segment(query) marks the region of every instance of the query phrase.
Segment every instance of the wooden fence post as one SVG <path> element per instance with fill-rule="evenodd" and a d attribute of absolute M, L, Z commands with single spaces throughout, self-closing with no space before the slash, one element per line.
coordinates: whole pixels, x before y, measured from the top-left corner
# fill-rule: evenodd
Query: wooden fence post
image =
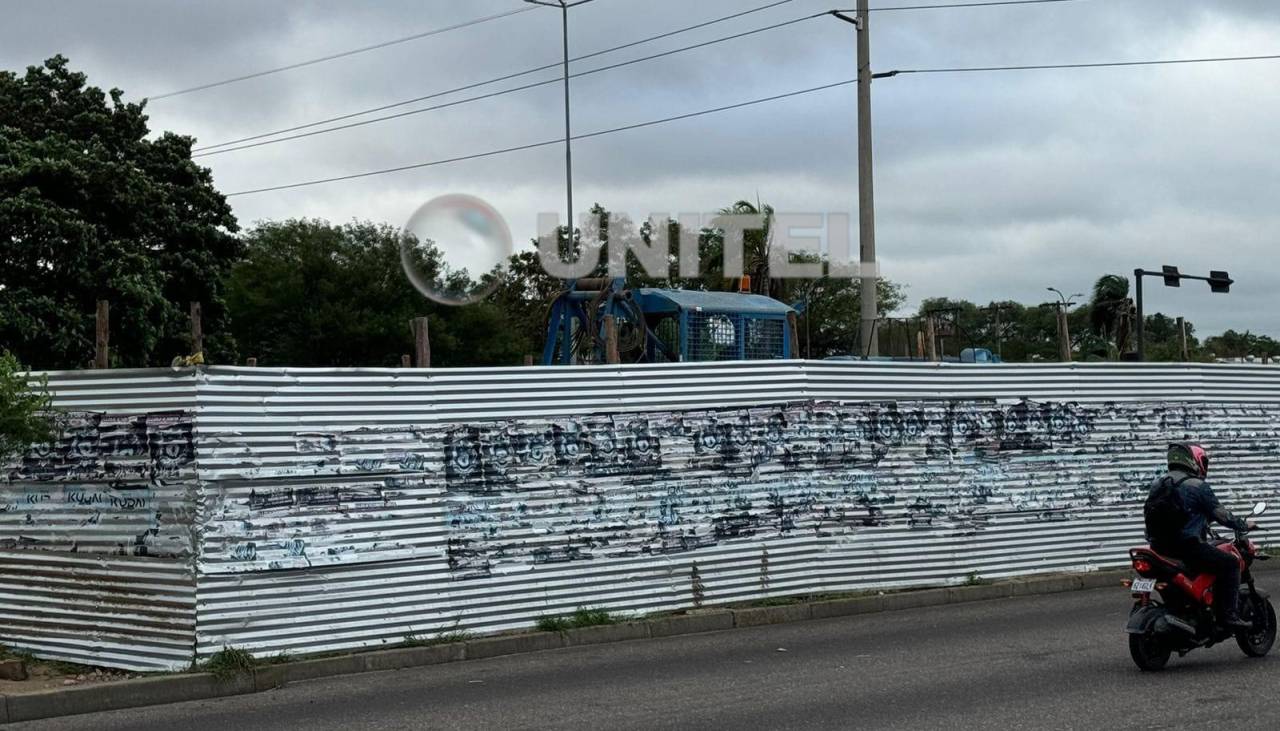
<path fill-rule="evenodd" d="M 401 354 L 401 368 L 410 368 L 412 365 L 412 357 L 408 354 Z"/>
<path fill-rule="evenodd" d="M 424 317 L 419 317 L 413 319 L 411 324 L 415 341 L 415 346 L 416 368 L 430 368 L 430 352 L 429 339 L 428 318 Z"/>
<path fill-rule="evenodd" d="M 96 327 L 94 368 L 105 369 L 109 367 L 109 302 L 105 300 L 97 300 L 96 307 Z"/>
<path fill-rule="evenodd" d="M 203 353 L 202 307 L 200 302 L 193 302 L 190 302 L 190 312 L 193 355 Z"/>
<path fill-rule="evenodd" d="M 534 366 L 534 356 L 531 354 L 524 354 L 524 366 Z"/>
<path fill-rule="evenodd" d="M 246 360 L 246 365 L 249 367 L 257 367 L 257 357 L 248 357 Z"/>
<path fill-rule="evenodd" d="M 603 320 L 603 325 L 605 336 L 605 356 L 607 364 L 616 364 L 620 363 L 620 355 L 618 349 L 618 342 L 616 322 L 614 315 L 604 315 Z"/>
<path fill-rule="evenodd" d="M 926 320 L 926 333 L 925 337 L 929 361 L 938 363 L 937 341 L 934 317 L 929 315 Z"/>

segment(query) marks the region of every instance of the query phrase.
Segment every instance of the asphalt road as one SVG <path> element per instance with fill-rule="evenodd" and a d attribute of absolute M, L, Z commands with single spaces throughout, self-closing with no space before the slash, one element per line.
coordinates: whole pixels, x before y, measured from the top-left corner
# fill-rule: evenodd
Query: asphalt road
<path fill-rule="evenodd" d="M 161 729 L 168 731 L 279 729 L 449 729 L 860 728 L 944 729 L 993 728 L 1178 728 L 1227 722 L 1233 728 L 1275 728 L 1280 714 L 1280 657 L 1248 660 L 1232 642 L 1175 659 L 1163 674 L 1141 674 L 1129 660 L 1123 627 L 1128 611 L 1128 595 L 1118 588 L 931 608 L 549 652 L 312 681 L 261 694 L 55 719 L 24 725 L 34 729 Z"/>

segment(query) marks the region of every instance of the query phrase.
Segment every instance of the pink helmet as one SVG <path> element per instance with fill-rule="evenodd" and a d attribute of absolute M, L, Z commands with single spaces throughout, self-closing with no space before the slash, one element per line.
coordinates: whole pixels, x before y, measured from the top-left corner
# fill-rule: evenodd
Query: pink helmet
<path fill-rule="evenodd" d="M 1180 442 L 1170 444 L 1168 450 L 1168 464 L 1170 468 L 1181 468 L 1196 475 L 1201 478 L 1207 477 L 1210 461 L 1207 451 L 1199 445 L 1191 442 Z"/>

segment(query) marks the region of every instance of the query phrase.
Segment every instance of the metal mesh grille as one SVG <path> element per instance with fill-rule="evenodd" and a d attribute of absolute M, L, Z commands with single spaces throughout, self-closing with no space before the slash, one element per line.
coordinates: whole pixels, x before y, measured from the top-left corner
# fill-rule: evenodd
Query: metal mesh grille
<path fill-rule="evenodd" d="M 783 320 L 774 319 L 745 318 L 745 326 L 744 357 L 749 360 L 778 358 L 787 357 L 783 350 Z"/>
<path fill-rule="evenodd" d="M 783 320 L 757 318 L 731 313 L 690 312 L 688 316 L 688 346 L 685 361 L 710 361 L 770 359 L 783 357 Z"/>

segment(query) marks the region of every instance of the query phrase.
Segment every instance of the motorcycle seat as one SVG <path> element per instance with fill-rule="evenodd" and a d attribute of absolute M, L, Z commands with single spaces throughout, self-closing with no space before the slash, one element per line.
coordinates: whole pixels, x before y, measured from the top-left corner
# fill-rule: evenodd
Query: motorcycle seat
<path fill-rule="evenodd" d="M 1158 564 L 1168 570 L 1179 573 L 1186 573 L 1188 570 L 1184 563 L 1156 552 L 1155 550 L 1149 547 L 1136 548 L 1131 550 L 1131 557 L 1137 558 L 1138 557 L 1144 558 L 1153 563 Z"/>

